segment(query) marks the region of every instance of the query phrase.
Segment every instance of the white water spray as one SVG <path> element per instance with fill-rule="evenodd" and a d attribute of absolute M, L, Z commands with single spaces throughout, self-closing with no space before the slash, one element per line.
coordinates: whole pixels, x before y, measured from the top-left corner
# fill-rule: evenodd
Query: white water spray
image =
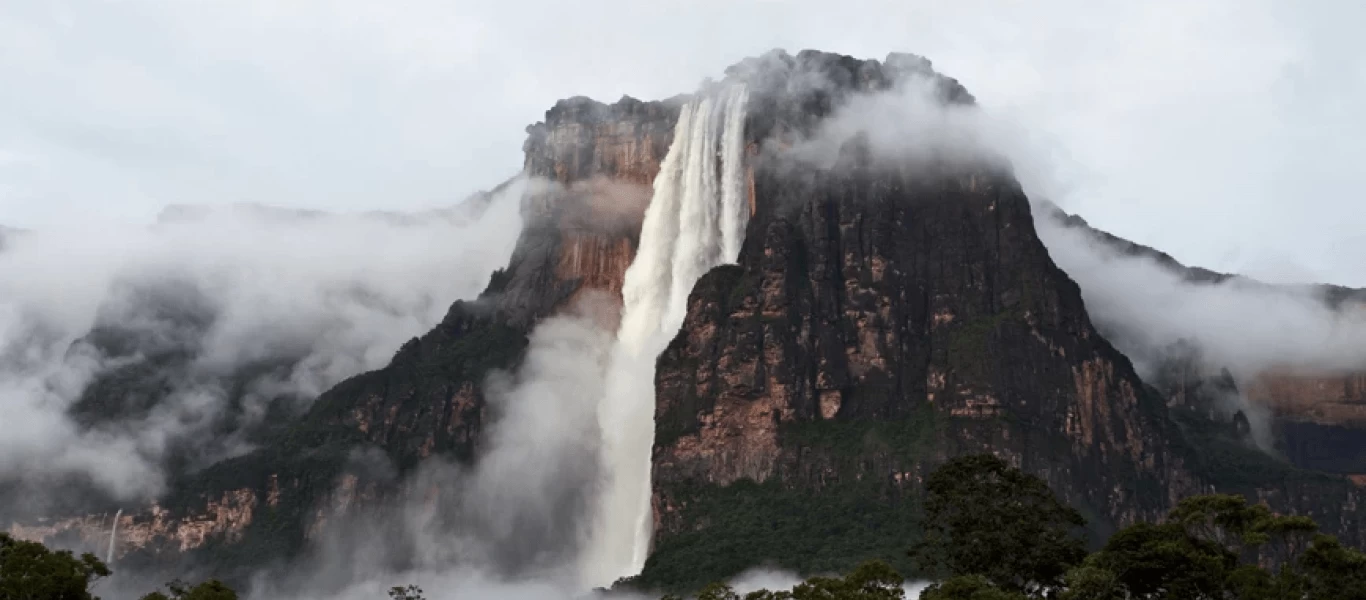
<path fill-rule="evenodd" d="M 106 565 L 113 563 L 117 529 L 120 516 L 121 518 L 122 510 L 118 509 L 112 524 L 106 559 Z"/>
<path fill-rule="evenodd" d="M 621 577 L 639 573 L 645 562 L 652 532 L 650 471 L 654 431 L 654 362 L 680 328 L 686 314 L 688 296 L 697 280 L 712 267 L 737 261 L 750 212 L 743 182 L 744 119 L 748 93 L 742 85 L 736 85 L 691 101 L 681 109 L 672 144 L 655 179 L 653 196 L 644 218 L 638 251 L 624 278 L 622 320 L 608 369 L 606 395 L 598 409 L 603 435 L 603 460 L 609 476 L 584 570 L 585 584 L 606 586 Z"/>

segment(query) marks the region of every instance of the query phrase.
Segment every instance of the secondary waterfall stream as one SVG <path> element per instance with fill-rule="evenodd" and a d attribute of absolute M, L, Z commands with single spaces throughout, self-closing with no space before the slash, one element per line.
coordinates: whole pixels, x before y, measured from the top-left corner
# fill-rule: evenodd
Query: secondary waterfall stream
<path fill-rule="evenodd" d="M 681 109 L 671 145 L 654 182 L 652 199 L 645 214 L 637 254 L 624 276 L 622 317 L 607 372 L 606 391 L 598 410 L 603 437 L 603 463 L 610 478 L 604 491 L 595 531 L 584 566 L 584 580 L 591 585 L 607 585 L 619 578 L 639 573 L 647 557 L 653 524 L 651 504 L 651 456 L 654 434 L 654 379 L 656 359 L 679 330 L 686 315 L 688 295 L 699 278 L 714 266 L 737 261 L 750 214 L 744 183 L 744 123 L 748 92 L 742 84 L 699 95 Z"/>
<path fill-rule="evenodd" d="M 117 511 L 112 523 L 106 559 L 105 564 L 112 564 L 114 557 L 117 530 L 118 526 L 118 521 L 122 514 L 122 510 L 120 507 Z"/>

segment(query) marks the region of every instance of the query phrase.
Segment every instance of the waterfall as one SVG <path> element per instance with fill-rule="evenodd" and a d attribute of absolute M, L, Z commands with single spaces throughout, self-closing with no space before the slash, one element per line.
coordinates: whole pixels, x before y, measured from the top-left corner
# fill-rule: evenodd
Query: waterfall
<path fill-rule="evenodd" d="M 712 267 L 737 261 L 750 212 L 744 185 L 744 118 L 748 94 L 743 85 L 734 85 L 694 99 L 681 109 L 670 148 L 655 179 L 652 198 L 644 217 L 638 251 L 624 278 L 622 318 L 608 368 L 607 389 L 598 411 L 603 435 L 603 461 L 609 475 L 584 569 L 585 584 L 606 586 L 621 577 L 639 573 L 646 559 L 653 527 L 650 477 L 654 427 L 654 362 L 680 328 L 686 314 L 688 296 L 697 280 Z"/>
<path fill-rule="evenodd" d="M 118 521 L 122 514 L 122 510 L 118 509 L 112 524 L 106 559 L 106 565 L 112 564 L 114 556 L 114 554 Z"/>

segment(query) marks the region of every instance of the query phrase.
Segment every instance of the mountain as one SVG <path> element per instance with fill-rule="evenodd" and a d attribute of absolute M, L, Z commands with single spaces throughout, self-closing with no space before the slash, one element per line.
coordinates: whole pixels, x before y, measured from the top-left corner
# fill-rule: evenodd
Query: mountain
<path fill-rule="evenodd" d="M 990 450 L 1044 479 L 1069 503 L 1084 510 L 1097 535 L 1138 519 L 1156 517 L 1185 495 L 1216 490 L 1242 492 L 1323 520 L 1328 528 L 1360 544 L 1363 531 L 1355 506 L 1362 492 L 1344 480 L 1305 472 L 1273 460 L 1239 440 L 1232 426 L 1176 412 L 1091 322 L 1079 287 L 1055 264 L 1035 230 L 1030 204 L 1009 172 L 983 164 L 932 163 L 888 168 L 852 143 L 841 151 L 841 169 L 796 172 L 781 154 L 755 160 L 754 205 L 758 207 L 738 266 L 714 270 L 694 289 L 683 330 L 659 360 L 654 497 L 656 524 L 654 551 L 642 578 L 646 584 L 694 583 L 741 569 L 760 555 L 805 572 L 849 567 L 856 556 L 894 556 L 915 535 L 916 491 L 926 474 L 949 456 Z M 833 111 L 799 95 L 778 102 L 818 118 Z M 792 69 L 841 69 L 799 54 Z M 760 140 L 768 132 L 752 121 L 747 133 Z"/>
<path fill-rule="evenodd" d="M 1231 419 L 1228 396 L 1241 397 L 1246 409 L 1265 413 L 1266 445 L 1296 466 L 1347 475 L 1366 481 L 1366 368 L 1309 362 L 1292 363 L 1291 351 L 1284 351 L 1279 364 L 1257 369 L 1238 368 L 1229 357 L 1220 356 L 1217 349 L 1203 347 L 1196 335 L 1167 346 L 1156 346 L 1132 335 L 1122 321 L 1098 325 L 1106 337 L 1115 341 L 1130 356 L 1149 357 L 1160 366 L 1146 379 L 1157 387 L 1172 407 L 1182 406 Z M 1111 261 L 1127 262 L 1146 261 L 1202 292 L 1228 288 L 1235 294 L 1289 296 L 1330 319 L 1337 319 L 1336 326 L 1352 329 L 1366 305 L 1366 290 L 1323 284 L 1291 286 L 1267 284 L 1247 278 L 1184 265 L 1162 252 L 1121 239 L 1092 227 L 1083 219 L 1045 204 L 1041 216 L 1097 244 L 1101 252 L 1112 251 Z M 1230 369 L 1240 371 L 1236 378 Z"/>
<path fill-rule="evenodd" d="M 1126 523 L 1158 517 L 1183 496 L 1214 491 L 1243 493 L 1281 510 L 1309 515 L 1351 544 L 1366 542 L 1359 486 L 1311 461 L 1282 461 L 1259 449 L 1234 416 L 1186 407 L 1174 379 L 1145 378 L 1089 313 L 1085 291 L 1056 263 L 1037 228 L 1035 210 L 1006 163 L 952 133 L 977 110 L 972 95 L 921 57 L 896 53 L 879 62 L 814 51 L 774 52 L 738 63 L 697 93 L 649 103 L 626 97 L 610 105 L 579 97 L 559 102 L 527 130 L 525 173 L 532 180 L 522 207 L 525 223 L 512 258 L 477 300 L 456 302 L 435 329 L 406 343 L 385 367 L 349 378 L 321 394 L 302 415 L 265 434 L 255 450 L 184 474 L 152 505 L 123 511 L 112 534 L 113 511 L 16 523 L 20 535 L 99 547 L 113 539 L 118 567 L 172 569 L 198 564 L 228 575 L 304 554 L 311 542 L 347 551 L 401 534 L 383 515 L 387 507 L 415 503 L 439 508 L 452 532 L 482 539 L 480 560 L 514 575 L 552 567 L 585 552 L 584 528 L 600 495 L 593 476 L 549 488 L 540 512 L 518 513 L 511 523 L 458 509 L 469 490 L 421 476 L 434 462 L 475 473 L 506 406 L 491 394 L 490 372 L 519 372 L 536 346 L 537 326 L 606 297 L 588 319 L 606 332 L 616 332 L 636 251 L 653 243 L 647 207 L 678 178 L 671 153 L 695 152 L 694 168 L 738 182 L 748 220 L 735 262 L 708 270 L 686 296 L 680 326 L 654 364 L 654 429 L 649 468 L 649 554 L 636 585 L 685 588 L 765 563 L 806 572 L 843 569 L 873 555 L 899 562 L 918 535 L 919 485 L 931 470 L 953 456 L 989 450 L 1043 479 L 1088 517 L 1096 540 Z M 749 95 L 737 142 L 743 161 L 691 145 L 722 129 L 697 115 L 739 83 Z M 867 117 L 905 108 L 905 99 L 928 118 L 909 131 Z M 398 567 L 413 563 L 412 546 L 374 554 Z M 1169 257 L 1166 263 L 1194 280 L 1219 282 L 1228 276 L 1184 268 Z M 1095 231 L 1127 252 L 1164 256 Z M 378 518 L 380 530 L 347 525 Z M 684 205 L 701 192 L 682 185 Z M 1195 379 L 1214 390 L 1203 365 Z"/>

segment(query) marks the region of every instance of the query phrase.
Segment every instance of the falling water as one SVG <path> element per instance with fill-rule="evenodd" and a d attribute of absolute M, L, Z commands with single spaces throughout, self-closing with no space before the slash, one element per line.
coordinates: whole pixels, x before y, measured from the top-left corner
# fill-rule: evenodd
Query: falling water
<path fill-rule="evenodd" d="M 116 513 L 111 529 L 110 538 L 108 546 L 107 555 L 105 563 L 110 564 L 113 562 L 117 528 L 119 519 L 122 513 L 120 508 Z"/>
<path fill-rule="evenodd" d="M 744 118 L 748 94 L 743 86 L 737 85 L 695 99 L 681 109 L 672 144 L 655 179 L 653 197 L 645 215 L 637 255 L 624 276 L 622 320 L 608 370 L 606 395 L 598 409 L 603 433 L 603 460 L 610 475 L 585 569 L 585 582 L 594 585 L 609 584 L 620 577 L 637 574 L 644 565 L 652 532 L 650 473 L 654 428 L 654 362 L 680 328 L 686 313 L 687 298 L 697 280 L 712 267 L 737 260 L 750 213 L 743 184 Z"/>

